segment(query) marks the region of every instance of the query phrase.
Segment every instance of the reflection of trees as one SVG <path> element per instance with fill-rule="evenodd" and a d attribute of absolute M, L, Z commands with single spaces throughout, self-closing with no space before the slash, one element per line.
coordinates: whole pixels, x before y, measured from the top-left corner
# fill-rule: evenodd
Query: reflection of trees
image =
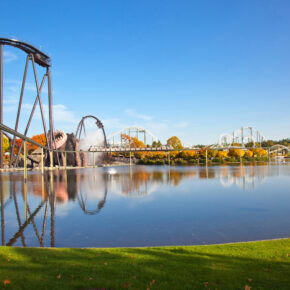
<path fill-rule="evenodd" d="M 142 167 L 142 168 L 135 167 L 134 171 L 130 168 L 130 172 L 123 172 L 110 176 L 110 181 L 111 185 L 113 184 L 117 184 L 118 189 L 120 190 L 122 194 L 129 196 L 143 196 L 147 194 L 148 192 L 148 185 L 150 178 L 150 173 Z M 114 191 L 117 191 L 116 187 Z"/>
<path fill-rule="evenodd" d="M 110 178 L 109 181 L 114 191 L 130 197 L 138 197 L 146 195 L 154 191 L 158 186 L 158 185 L 166 183 L 174 186 L 178 186 L 183 179 L 192 178 L 196 177 L 196 170 L 189 170 L 171 169 L 169 166 L 168 170 L 155 169 L 152 171 L 147 167 L 140 166 L 138 167 L 134 167 L 134 172 L 130 167 L 130 171 L 120 172 Z"/>
<path fill-rule="evenodd" d="M 108 188 L 115 193 L 119 193 L 129 197 L 141 197 L 155 191 L 159 185 L 164 184 L 171 186 L 178 186 L 183 180 L 196 178 L 205 179 L 218 178 L 223 186 L 228 186 L 235 185 L 246 189 L 250 189 L 260 183 L 268 176 L 280 174 L 279 167 L 275 166 L 257 166 L 249 165 L 231 166 L 226 165 L 222 166 L 210 167 L 205 166 L 201 167 L 150 167 L 140 166 L 123 168 L 117 169 L 116 175 L 109 175 L 104 170 L 96 169 L 63 171 L 65 170 L 60 170 L 46 173 L 45 175 L 37 174 L 33 172 L 27 176 L 27 181 L 24 182 L 23 174 L 19 173 L 0 174 L 1 212 L 1 235 L 2 245 L 15 245 L 19 240 L 23 246 L 26 246 L 25 235 L 26 228 L 30 225 L 40 246 L 45 246 L 45 238 L 46 228 L 50 225 L 50 245 L 55 246 L 55 237 L 54 233 L 55 225 L 55 208 L 57 203 L 65 203 L 70 199 L 77 199 L 82 210 L 87 214 L 97 214 L 104 206 L 106 201 Z M 15 219 L 17 222 L 17 230 L 8 241 L 5 242 L 5 215 L 7 207 L 15 209 Z M 33 207 L 29 201 L 28 195 L 33 195 L 39 201 L 37 205 Z M 92 203 L 92 198 L 95 205 L 95 209 L 88 209 Z M 41 218 L 41 223 L 37 224 L 36 218 Z"/>
<path fill-rule="evenodd" d="M 167 182 L 172 185 L 177 186 L 178 186 L 183 179 L 191 179 L 196 177 L 196 171 L 194 170 L 184 170 L 186 171 L 181 170 L 171 169 L 169 166 L 167 176 Z"/>
<path fill-rule="evenodd" d="M 211 167 L 206 166 L 204 167 L 200 167 L 199 170 L 199 179 L 210 179 L 215 178 L 216 175 L 215 168 L 211 168 Z"/>

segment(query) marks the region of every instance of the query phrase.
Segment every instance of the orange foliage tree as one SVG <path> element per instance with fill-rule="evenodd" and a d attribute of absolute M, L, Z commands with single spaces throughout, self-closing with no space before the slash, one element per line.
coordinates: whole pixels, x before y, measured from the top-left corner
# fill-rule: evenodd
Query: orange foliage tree
<path fill-rule="evenodd" d="M 228 157 L 228 152 L 226 151 L 218 151 L 217 153 L 217 157 L 221 159 L 223 159 L 227 157 Z"/>
<path fill-rule="evenodd" d="M 146 147 L 145 144 L 136 137 L 132 137 L 128 135 L 124 134 L 122 134 L 121 136 L 122 140 L 123 141 L 121 142 L 127 146 L 135 148 L 144 148 Z"/>
<path fill-rule="evenodd" d="M 253 151 L 249 150 L 248 149 L 245 153 L 245 157 L 248 157 L 249 158 L 253 157 Z"/>
<path fill-rule="evenodd" d="M 183 149 L 183 147 L 181 142 L 179 138 L 175 136 L 172 137 L 167 140 L 167 145 L 171 146 L 175 149 L 180 150 L 178 149 Z"/>
<path fill-rule="evenodd" d="M 259 148 L 254 149 L 250 150 L 253 152 L 254 157 L 263 157 L 267 156 L 267 151 L 265 149 Z"/>
<path fill-rule="evenodd" d="M 36 142 L 44 146 L 45 146 L 47 142 L 46 143 L 46 138 L 44 133 L 42 134 L 32 136 L 32 138 L 31 139 Z M 35 150 L 40 147 L 31 143 L 28 143 L 28 151 L 30 152 Z"/>
<path fill-rule="evenodd" d="M 237 157 L 239 158 L 244 156 L 245 155 L 245 151 L 241 149 L 229 149 L 229 151 L 228 155 L 233 157 Z"/>

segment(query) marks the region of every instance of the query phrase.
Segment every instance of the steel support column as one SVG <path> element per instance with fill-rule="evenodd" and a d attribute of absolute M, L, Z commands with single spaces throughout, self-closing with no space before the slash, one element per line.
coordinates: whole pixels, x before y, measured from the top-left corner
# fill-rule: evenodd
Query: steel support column
<path fill-rule="evenodd" d="M 28 131 L 36 108 L 38 99 L 38 95 L 37 95 L 31 112 L 30 115 L 29 119 L 24 132 L 24 135 L 27 136 Z M 18 153 L 16 157 L 14 162 L 14 166 L 16 167 L 18 159 L 20 155 L 22 148 L 23 144 L 23 140 L 22 140 L 20 145 L 18 149 Z M 42 88 L 45 81 L 46 75 L 44 75 L 42 81 L 41 85 L 39 89 L 39 93 L 41 93 Z M 14 150 L 14 146 L 12 149 Z"/>
<path fill-rule="evenodd" d="M 52 144 L 54 144 L 55 150 L 56 148 L 56 142 L 54 132 L 53 112 L 53 106 L 52 89 L 51 80 L 50 69 L 51 68 L 47 67 L 47 72 L 46 72 L 48 79 L 48 93 L 49 111 L 49 130 L 50 144 L 50 148 L 53 148 Z M 60 161 L 58 153 L 56 153 L 57 157 L 57 161 L 59 166 L 60 166 Z M 49 145 L 48 141 L 47 139 L 47 142 Z"/>
<path fill-rule="evenodd" d="M 28 67 L 29 62 L 30 58 L 30 55 L 28 55 L 26 61 L 23 78 L 21 89 L 20 97 L 19 101 L 17 114 L 15 126 L 15 131 L 18 131 L 18 127 L 20 115 L 22 104 L 23 97 L 26 80 Z M 13 136 L 12 146 L 10 152 L 10 168 L 11 166 L 13 161 L 14 155 L 15 140 L 15 136 Z"/>
<path fill-rule="evenodd" d="M 35 64 L 34 58 L 32 55 L 32 60 L 34 75 L 36 86 L 38 98 L 39 103 L 40 107 L 42 121 L 45 135 L 46 136 L 47 144 L 49 144 L 47 132 L 45 120 L 44 115 L 42 103 L 40 93 L 39 87 L 37 74 Z"/>
<path fill-rule="evenodd" d="M 0 123 L 3 124 L 3 44 L 1 44 L 0 47 Z M 3 133 L 1 129 L 0 132 L 0 168 L 3 168 Z"/>

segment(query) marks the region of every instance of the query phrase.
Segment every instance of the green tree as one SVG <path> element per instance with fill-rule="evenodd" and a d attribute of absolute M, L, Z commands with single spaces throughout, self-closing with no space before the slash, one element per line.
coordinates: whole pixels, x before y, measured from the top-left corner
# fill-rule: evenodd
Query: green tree
<path fill-rule="evenodd" d="M 154 141 L 152 143 L 152 147 L 157 148 L 158 147 L 162 147 L 162 145 L 159 139 L 158 142 Z"/>

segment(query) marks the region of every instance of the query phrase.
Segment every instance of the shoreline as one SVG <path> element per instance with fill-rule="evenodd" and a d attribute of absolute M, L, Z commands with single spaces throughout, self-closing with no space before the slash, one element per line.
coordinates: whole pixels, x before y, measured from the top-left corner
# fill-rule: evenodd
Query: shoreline
<path fill-rule="evenodd" d="M 210 167 L 211 166 L 221 166 L 228 165 L 232 166 L 239 165 L 290 165 L 290 159 L 285 162 L 266 161 L 238 162 L 217 163 L 215 162 L 208 162 L 208 164 L 204 163 L 186 164 L 176 164 L 172 165 L 164 164 L 163 165 L 157 164 L 144 164 L 132 163 L 131 165 L 127 163 L 114 163 L 99 165 L 82 167 L 62 166 L 56 166 L 52 169 L 49 167 L 44 167 L 44 171 L 46 172 L 58 170 L 64 170 L 83 169 L 87 169 L 107 167 L 111 167 L 134 166 L 157 166 L 164 167 L 162 166 L 179 167 L 187 167 L 206 166 Z M 20 172 L 25 171 L 23 167 L 19 168 L 8 168 L 0 169 L 0 173 L 3 172 Z M 42 170 L 38 167 L 34 167 L 36 168 L 27 168 L 27 171 L 32 171 L 36 172 Z"/>

